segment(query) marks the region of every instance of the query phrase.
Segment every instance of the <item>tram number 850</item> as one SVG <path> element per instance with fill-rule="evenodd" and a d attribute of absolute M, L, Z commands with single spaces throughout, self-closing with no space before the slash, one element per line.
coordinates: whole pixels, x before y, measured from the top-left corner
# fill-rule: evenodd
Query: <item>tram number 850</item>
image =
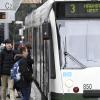
<path fill-rule="evenodd" d="M 92 88 L 92 84 L 83 84 L 83 90 L 91 90 Z"/>

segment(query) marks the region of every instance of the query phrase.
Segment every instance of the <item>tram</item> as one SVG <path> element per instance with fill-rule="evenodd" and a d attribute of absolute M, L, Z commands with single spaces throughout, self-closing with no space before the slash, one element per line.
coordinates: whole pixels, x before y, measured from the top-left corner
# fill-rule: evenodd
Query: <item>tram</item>
<path fill-rule="evenodd" d="M 49 0 L 46 2 L 38 8 L 33 11 L 28 15 L 25 18 L 25 27 L 26 27 L 25 31 L 32 34 L 32 55 L 34 59 L 33 71 L 34 75 L 34 79 L 42 95 L 42 100 L 95 100 L 99 100 L 100 94 L 100 1 L 79 1 L 53 0 Z"/>

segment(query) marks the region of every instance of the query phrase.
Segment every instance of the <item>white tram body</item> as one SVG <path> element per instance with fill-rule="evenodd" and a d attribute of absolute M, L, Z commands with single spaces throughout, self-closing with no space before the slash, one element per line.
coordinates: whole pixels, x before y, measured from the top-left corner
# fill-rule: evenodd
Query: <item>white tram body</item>
<path fill-rule="evenodd" d="M 48 62 L 52 61 L 48 57 L 51 56 L 51 52 L 49 46 L 50 46 L 50 42 L 51 40 L 53 45 L 52 48 L 54 56 L 55 73 L 55 77 L 53 78 L 50 77 L 52 73 L 51 67 L 52 67 L 50 63 L 48 65 L 49 71 L 49 75 L 46 79 L 44 74 L 44 80 L 48 79 L 49 84 L 48 87 L 49 89 L 47 94 L 50 94 L 46 97 L 50 100 L 68 100 L 66 99 L 73 100 L 85 100 L 85 96 L 89 96 L 88 100 L 97 100 L 100 95 L 100 77 L 99 79 L 100 73 L 100 20 L 97 14 L 96 17 L 92 15 L 91 16 L 87 15 L 88 17 L 83 18 L 84 15 L 78 16 L 78 15 L 71 19 L 70 16 L 72 17 L 75 15 L 69 15 L 68 18 L 63 18 L 62 14 L 60 18 L 59 15 L 63 9 L 61 8 L 55 10 L 55 7 L 59 6 L 60 4 L 56 5 L 56 3 L 62 3 L 63 7 L 67 2 L 69 2 L 70 6 L 68 7 L 72 7 L 72 13 L 73 13 L 75 5 L 74 4 L 75 3 L 84 2 L 84 0 L 78 1 L 80 2 L 74 1 L 74 3 L 73 2 L 73 1 L 58 0 L 52 1 L 54 0 L 49 0 L 46 2 L 41 6 L 35 10 L 25 18 L 25 22 L 26 30 L 31 31 L 32 34 L 37 34 L 39 35 L 35 36 L 40 38 L 35 41 L 36 38 L 33 37 L 36 35 L 32 35 L 33 41 L 32 42 L 32 46 L 37 40 L 37 48 L 39 42 L 41 45 L 41 41 L 46 44 L 44 47 L 47 45 L 47 48 L 44 49 L 44 51 L 48 50 L 47 56 Z M 39 60 L 43 55 L 47 55 L 45 53 L 42 55 L 41 51 L 40 53 L 41 57 L 39 59 L 38 51 L 37 49 L 37 56 L 36 61 L 39 62 L 33 66 L 37 65 L 36 70 L 37 70 L 36 79 L 42 91 L 43 91 L 43 81 L 42 82 L 43 76 L 42 78 L 43 71 L 39 65 L 42 60 Z M 86 6 L 89 11 L 90 8 L 93 9 L 97 9 L 97 12 L 95 10 L 91 11 L 100 14 L 100 2 L 96 0 L 94 4 L 90 3 L 93 1 L 85 1 L 84 7 Z M 40 37 L 39 36 L 43 37 L 43 35 L 47 35 L 50 34 L 53 36 L 49 39 L 46 39 L 42 41 Z M 48 26 L 43 27 L 43 23 L 45 23 L 45 22 L 50 24 L 51 30 L 50 32 L 46 32 L 48 31 L 47 27 Z M 33 48 L 33 52 L 35 56 L 35 54 L 34 47 Z M 36 33 L 34 33 L 34 28 L 35 30 L 37 29 Z M 43 30 L 46 30 L 45 32 L 43 34 Z M 87 5 L 89 5 L 93 7 L 88 8 L 90 7 Z M 67 14 L 63 15 L 65 16 L 66 15 L 67 17 Z M 41 50 L 41 46 L 40 49 L 38 50 Z M 66 9 L 68 8 L 67 6 Z M 61 9 L 60 11 L 58 10 Z"/>

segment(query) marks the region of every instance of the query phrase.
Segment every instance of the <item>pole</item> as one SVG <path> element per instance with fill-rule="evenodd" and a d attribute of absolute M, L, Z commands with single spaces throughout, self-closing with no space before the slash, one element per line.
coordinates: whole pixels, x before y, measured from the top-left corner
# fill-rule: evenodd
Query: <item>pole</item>
<path fill-rule="evenodd" d="M 14 50 L 15 40 L 15 23 L 14 20 L 11 24 L 12 28 L 11 33 L 12 31 L 12 36 L 13 44 L 13 48 Z"/>
<path fill-rule="evenodd" d="M 9 37 L 9 25 L 10 24 L 6 23 L 4 25 L 4 40 L 8 39 Z"/>

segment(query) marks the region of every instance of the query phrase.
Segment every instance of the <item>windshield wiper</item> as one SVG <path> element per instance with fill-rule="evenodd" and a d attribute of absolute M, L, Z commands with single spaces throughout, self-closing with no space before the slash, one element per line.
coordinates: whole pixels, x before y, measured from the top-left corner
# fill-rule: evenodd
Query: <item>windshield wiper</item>
<path fill-rule="evenodd" d="M 65 64 L 64 68 L 65 68 L 67 64 L 66 57 L 68 57 L 73 61 L 77 63 L 82 69 L 87 68 L 87 67 L 78 60 L 73 56 L 69 53 L 65 51 L 64 53 L 65 57 Z"/>
<path fill-rule="evenodd" d="M 65 35 L 65 40 L 64 53 L 65 59 L 65 63 L 63 68 L 65 68 L 67 65 L 67 57 L 68 57 L 73 61 L 77 63 L 82 69 L 87 68 L 87 67 L 78 60 L 72 55 L 68 52 L 67 51 L 67 44 L 66 37 Z"/>

